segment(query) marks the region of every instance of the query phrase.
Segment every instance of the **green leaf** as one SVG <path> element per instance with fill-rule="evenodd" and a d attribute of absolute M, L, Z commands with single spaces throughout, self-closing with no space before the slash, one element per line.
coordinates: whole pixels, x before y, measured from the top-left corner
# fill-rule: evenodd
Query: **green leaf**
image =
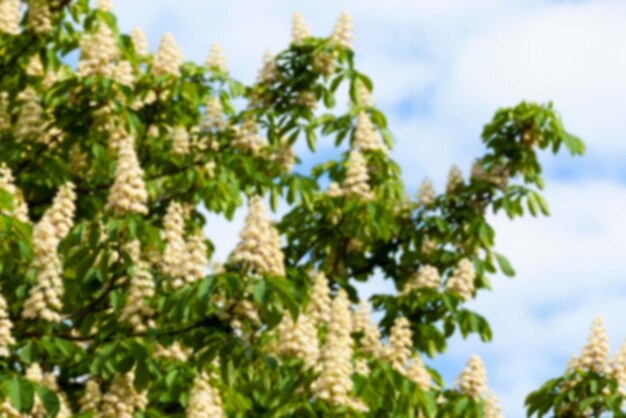
<path fill-rule="evenodd" d="M 55 392 L 39 384 L 37 384 L 34 386 L 38 396 L 47 412 L 49 417 L 56 417 L 60 409 L 60 400 Z"/>
<path fill-rule="evenodd" d="M 34 403 L 34 390 L 31 382 L 21 377 L 15 377 L 4 382 L 4 385 L 14 408 L 23 413 L 32 411 Z"/>
<path fill-rule="evenodd" d="M 497 261 L 501 271 L 507 276 L 512 278 L 515 274 L 515 272 L 508 260 L 504 255 L 497 253 L 494 252 Z"/>

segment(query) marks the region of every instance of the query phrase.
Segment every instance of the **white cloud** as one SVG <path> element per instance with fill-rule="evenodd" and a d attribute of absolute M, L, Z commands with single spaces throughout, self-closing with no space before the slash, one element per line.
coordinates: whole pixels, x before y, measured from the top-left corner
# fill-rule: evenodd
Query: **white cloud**
<path fill-rule="evenodd" d="M 485 357 L 490 370 L 491 383 L 501 397 L 509 418 L 523 417 L 522 403 L 525 395 L 550 378 L 557 376 L 564 370 L 568 355 L 580 352 L 594 317 L 601 316 L 606 320 L 613 351 L 626 336 L 626 324 L 623 320 L 624 302 L 626 295 L 626 259 L 624 255 L 624 240 L 626 236 L 626 220 L 621 214 L 626 204 L 626 187 L 617 183 L 607 182 L 584 182 L 579 184 L 549 183 L 546 195 L 551 205 L 552 217 L 539 219 L 527 218 L 512 222 L 502 216 L 495 217 L 494 223 L 497 233 L 497 249 L 508 256 L 517 271 L 517 276 L 514 280 L 498 277 L 493 280 L 493 292 L 481 293 L 472 308 L 484 315 L 491 323 L 495 337 L 493 343 L 484 346 L 473 339 L 469 342 L 457 340 L 438 364 L 444 364 L 449 361 L 457 365 L 475 351 Z"/>
<path fill-rule="evenodd" d="M 568 127 L 588 140 L 592 152 L 626 152 L 626 121 L 620 114 L 626 103 L 626 46 L 622 40 L 626 38 L 626 5 L 622 2 L 595 2 L 541 7 L 518 14 L 506 16 L 472 35 L 462 44 L 454 60 L 452 73 L 439 98 L 441 108 L 449 115 L 456 115 L 464 120 L 475 121 L 486 120 L 497 106 L 513 104 L 521 100 L 554 101 L 561 112 Z"/>

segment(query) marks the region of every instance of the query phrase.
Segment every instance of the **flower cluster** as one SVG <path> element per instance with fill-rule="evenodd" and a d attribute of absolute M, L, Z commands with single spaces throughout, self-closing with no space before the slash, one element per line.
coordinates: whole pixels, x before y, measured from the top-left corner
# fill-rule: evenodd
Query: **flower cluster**
<path fill-rule="evenodd" d="M 119 57 L 119 51 L 117 44 L 116 36 L 110 27 L 104 23 L 100 23 L 94 34 L 83 34 L 80 40 L 80 59 L 77 68 L 76 74 L 80 77 L 99 75 L 112 79 L 116 68 L 114 61 Z"/>
<path fill-rule="evenodd" d="M 373 108 L 375 104 L 373 97 L 370 91 L 365 85 L 364 83 L 357 79 L 356 86 L 356 95 L 359 101 L 359 104 L 364 105 L 362 106 Z"/>
<path fill-rule="evenodd" d="M 8 92 L 0 92 L 0 134 L 11 129 L 11 116 L 9 111 L 9 107 Z"/>
<path fill-rule="evenodd" d="M 357 149 L 364 151 L 380 151 L 386 154 L 387 153 L 387 149 L 382 143 L 379 136 L 377 134 L 373 124 L 368 116 L 365 112 L 360 112 L 357 118 L 356 126 L 354 132 L 354 141 L 353 146 Z"/>
<path fill-rule="evenodd" d="M 459 294 L 463 300 L 468 300 L 472 298 L 475 287 L 474 283 L 475 279 L 475 271 L 472 263 L 468 258 L 463 258 L 458 263 L 456 268 L 446 282 L 445 290 L 449 292 L 455 292 Z"/>
<path fill-rule="evenodd" d="M 353 25 L 351 16 L 347 13 L 343 12 L 338 19 L 333 33 L 330 38 L 336 43 L 344 48 L 348 49 L 352 49 L 352 42 L 354 38 L 352 31 L 353 31 Z"/>
<path fill-rule="evenodd" d="M 148 403 L 147 395 L 145 392 L 139 393 L 135 390 L 133 383 L 135 375 L 134 370 L 124 374 L 115 375 L 108 390 L 102 397 L 99 407 L 93 418 L 133 418 L 136 412 L 145 410 Z"/>
<path fill-rule="evenodd" d="M 97 9 L 104 12 L 112 12 L 113 8 L 112 1 L 110 0 L 96 0 L 96 9 Z"/>
<path fill-rule="evenodd" d="M 343 185 L 343 192 L 349 196 L 354 196 L 364 201 L 371 200 L 373 197 L 369 184 L 369 176 L 365 160 L 362 154 L 357 150 L 351 150 L 347 163 L 346 176 Z"/>
<path fill-rule="evenodd" d="M 216 96 L 212 96 L 208 101 L 205 108 L 205 112 L 201 127 L 204 130 L 214 129 L 217 130 L 223 129 L 225 125 L 223 118 L 223 108 L 219 98 Z"/>
<path fill-rule="evenodd" d="M 279 74 L 278 69 L 276 65 L 275 56 L 270 51 L 266 51 L 263 56 L 263 64 L 258 74 L 258 81 L 262 83 L 272 83 L 278 78 Z"/>
<path fill-rule="evenodd" d="M 59 410 L 56 416 L 58 418 L 69 418 L 73 415 L 67 398 L 66 394 L 61 392 L 58 384 L 56 375 L 51 372 L 44 372 L 38 363 L 32 363 L 25 372 L 25 377 L 32 382 L 40 385 L 52 391 L 57 393 L 59 401 Z M 40 399 L 36 398 L 34 402 L 30 417 L 44 417 L 48 416 L 45 408 Z M 18 415 L 18 417 L 22 417 L 22 415 Z"/>
<path fill-rule="evenodd" d="M 417 195 L 417 201 L 418 205 L 423 206 L 428 206 L 434 203 L 435 199 L 435 191 L 431 180 L 427 178 L 422 181 L 422 182 L 418 190 Z"/>
<path fill-rule="evenodd" d="M 36 284 L 30 290 L 23 307 L 22 316 L 27 319 L 39 318 L 48 321 L 57 322 L 61 319 L 60 312 L 62 308 L 63 286 L 61 261 L 57 251 L 57 247 L 61 239 L 68 233 L 72 226 L 75 209 L 75 196 L 73 184 L 69 183 L 61 187 L 54 199 L 52 205 L 36 225 L 33 230 L 33 243 L 34 259 L 32 265 L 36 272 Z"/>
<path fill-rule="evenodd" d="M 79 399 L 80 412 L 83 413 L 96 412 L 99 406 L 102 399 L 102 395 L 100 387 L 98 383 L 94 380 L 91 379 L 86 381 L 83 396 Z"/>
<path fill-rule="evenodd" d="M 626 342 L 624 342 L 616 354 L 614 359 L 612 363 L 612 373 L 618 384 L 618 389 L 621 395 L 626 397 Z"/>
<path fill-rule="evenodd" d="M 415 289 L 427 288 L 432 289 L 439 289 L 441 282 L 441 278 L 436 267 L 429 265 L 425 265 L 420 267 L 416 274 L 413 275 L 405 285 L 401 293 L 403 296 Z"/>
<path fill-rule="evenodd" d="M 388 341 L 384 349 L 384 358 L 390 363 L 392 367 L 401 372 L 404 372 L 404 368 L 411 354 L 411 350 L 413 345 L 412 340 L 412 334 L 409 321 L 404 317 L 397 317 L 391 329 Z"/>
<path fill-rule="evenodd" d="M 309 304 L 306 309 L 306 313 L 317 325 L 326 324 L 330 320 L 332 297 L 331 299 L 329 283 L 324 273 L 318 272 L 313 274 L 312 281 L 312 288 L 309 297 Z"/>
<path fill-rule="evenodd" d="M 182 55 L 178 46 L 172 34 L 168 33 L 163 36 L 153 62 L 152 72 L 155 76 L 168 75 L 176 77 L 180 76 L 180 68 L 182 61 Z"/>
<path fill-rule="evenodd" d="M 292 43 L 295 45 L 300 45 L 304 39 L 311 36 L 311 34 L 307 24 L 303 16 L 299 13 L 293 13 L 292 22 Z"/>
<path fill-rule="evenodd" d="M 219 391 L 211 385 L 210 380 L 206 373 L 200 373 L 194 380 L 193 386 L 190 393 L 189 399 L 189 403 L 186 410 L 186 416 L 190 418 L 223 418 L 224 415 L 222 402 Z"/>
<path fill-rule="evenodd" d="M 456 380 L 456 385 L 459 391 L 465 395 L 475 400 L 478 400 L 487 393 L 487 375 L 485 366 L 480 357 L 473 355 L 470 358 L 466 366 Z"/>
<path fill-rule="evenodd" d="M 8 307 L 5 299 L 3 295 L 0 295 L 0 357 L 7 357 L 10 355 L 9 346 L 15 344 L 15 341 L 11 333 L 12 331 L 13 325 L 8 315 Z"/>
<path fill-rule="evenodd" d="M 144 56 L 148 54 L 148 42 L 144 32 L 141 28 L 135 27 L 131 32 L 131 38 L 134 48 L 136 52 L 139 56 Z"/>
<path fill-rule="evenodd" d="M 154 357 L 166 359 L 170 361 L 174 361 L 187 362 L 189 358 L 192 353 L 192 349 L 185 347 L 176 340 L 174 343 L 167 347 L 161 346 L 163 345 L 158 345 L 155 351 Z"/>
<path fill-rule="evenodd" d="M 29 6 L 27 24 L 28 29 L 38 34 L 44 34 L 50 32 L 52 29 L 51 13 L 48 0 L 31 0 Z"/>
<path fill-rule="evenodd" d="M 145 184 L 143 179 L 144 173 L 139 164 L 134 148 L 134 139 L 130 136 L 126 136 L 118 145 L 117 163 L 114 176 L 114 182 L 109 192 L 106 208 L 111 211 L 117 214 L 146 214 L 148 211 L 147 204 L 148 196 Z"/>
<path fill-rule="evenodd" d="M 151 325 L 149 321 L 147 324 L 145 319 L 153 315 L 153 309 L 145 302 L 155 296 L 155 283 L 146 263 L 137 259 L 134 266 L 133 273 L 130 281 L 127 299 L 120 315 L 120 321 L 128 323 L 132 327 L 135 332 L 145 332 L 147 327 Z"/>
<path fill-rule="evenodd" d="M 411 380 L 416 383 L 417 386 L 423 390 L 426 391 L 432 388 L 432 378 L 430 374 L 426 368 L 422 359 L 419 355 L 415 355 L 410 358 L 409 363 L 406 369 L 405 375 Z"/>
<path fill-rule="evenodd" d="M 510 174 L 508 168 L 504 165 L 499 165 L 492 167 L 488 170 L 484 168 L 480 161 L 475 161 L 472 167 L 471 176 L 474 179 L 487 182 L 492 184 L 500 188 L 504 188 L 508 183 L 509 178 Z"/>
<path fill-rule="evenodd" d="M 245 221 L 244 227 L 240 234 L 241 240 L 231 255 L 231 263 L 241 263 L 243 267 L 248 273 L 255 274 L 266 274 L 278 276 L 285 276 L 284 263 L 284 256 L 282 252 L 279 233 L 272 224 L 266 212 L 266 209 L 260 197 L 255 196 L 249 199 L 249 211 Z"/>
<path fill-rule="evenodd" d="M 383 354 L 383 347 L 381 341 L 381 334 L 377 326 L 372 322 L 370 304 L 366 301 L 362 301 L 353 314 L 353 331 L 359 333 L 363 333 L 359 346 L 360 351 L 364 354 L 377 358 Z"/>
<path fill-rule="evenodd" d="M 446 188 L 447 193 L 452 193 L 460 186 L 464 183 L 463 175 L 459 167 L 455 165 L 453 165 L 450 170 L 449 173 Z"/>
<path fill-rule="evenodd" d="M 248 117 L 243 122 L 240 128 L 236 129 L 236 134 L 233 140 L 232 145 L 240 150 L 254 154 L 256 154 L 267 145 L 266 139 L 258 134 L 259 130 L 255 117 Z"/>
<path fill-rule="evenodd" d="M 184 126 L 179 126 L 173 129 L 172 138 L 172 146 L 171 150 L 173 155 L 181 156 L 188 155 L 190 151 L 190 140 L 188 131 L 186 130 Z"/>
<path fill-rule="evenodd" d="M 287 138 L 282 138 L 280 142 L 270 157 L 270 159 L 280 167 L 284 173 L 290 173 L 293 169 L 296 163 L 296 157 L 294 152 L 292 148 L 286 139 Z"/>
<path fill-rule="evenodd" d="M 331 314 L 333 320 L 329 323 L 325 342 L 322 348 L 320 359 L 320 373 L 316 380 L 312 383 L 311 388 L 316 398 L 323 400 L 335 405 L 342 405 L 360 411 L 365 410 L 365 406 L 350 396 L 353 386 L 351 375 L 353 371 L 352 359 L 353 353 L 353 342 L 351 336 L 351 318 L 350 303 L 346 292 L 340 288 L 332 303 Z"/>
<path fill-rule="evenodd" d="M 0 31 L 12 35 L 18 35 L 20 31 L 19 24 L 21 17 L 21 0 L 0 0 Z"/>
<path fill-rule="evenodd" d="M 26 74 L 33 77 L 42 77 L 44 74 L 44 69 L 43 64 L 39 55 L 33 55 L 29 61 L 26 67 Z"/>
<path fill-rule="evenodd" d="M 49 124 L 47 120 L 38 95 L 31 87 L 29 87 L 18 95 L 18 99 L 22 104 L 21 110 L 18 116 L 16 123 L 15 136 L 18 142 L 25 141 L 31 141 L 45 144 L 49 144 L 51 140 L 51 136 L 49 130 Z"/>
<path fill-rule="evenodd" d="M 14 206 L 12 211 L 9 215 L 13 216 L 18 220 L 25 223 L 30 222 L 27 203 L 25 201 L 21 192 L 14 184 L 14 179 L 11 171 L 3 162 L 0 166 L 0 188 L 11 194 L 14 200 L 13 202 Z"/>
<path fill-rule="evenodd" d="M 227 64 L 227 59 L 221 44 L 217 43 L 213 43 L 211 47 L 207 60 L 205 64 L 206 68 L 210 70 L 215 70 L 222 73 L 226 73 L 228 71 Z"/>
<path fill-rule="evenodd" d="M 593 321 L 590 334 L 589 335 L 587 344 L 583 347 L 582 354 L 578 362 L 579 366 L 598 373 L 604 373 L 608 372 L 609 350 L 609 343 L 606 331 L 606 328 L 601 318 L 597 318 Z"/>
<path fill-rule="evenodd" d="M 304 313 L 300 314 L 295 323 L 289 313 L 285 312 L 279 325 L 278 329 L 279 335 L 278 348 L 281 353 L 301 359 L 307 368 L 313 368 L 316 364 L 319 357 L 319 346 L 317 336 L 316 322 Z"/>

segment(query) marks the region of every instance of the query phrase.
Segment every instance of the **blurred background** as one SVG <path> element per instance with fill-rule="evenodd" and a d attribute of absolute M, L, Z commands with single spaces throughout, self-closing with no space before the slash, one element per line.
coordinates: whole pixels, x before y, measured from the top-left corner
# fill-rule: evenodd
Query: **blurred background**
<path fill-rule="evenodd" d="M 493 277 L 493 293 L 482 292 L 470 307 L 487 317 L 494 330 L 494 342 L 484 345 L 474 338 L 452 340 L 448 353 L 428 363 L 442 372 L 447 384 L 451 384 L 470 354 L 481 354 L 489 368 L 490 384 L 500 398 L 508 418 L 522 418 L 525 394 L 564 371 L 568 357 L 582 348 L 593 317 L 602 316 L 608 325 L 612 353 L 626 336 L 626 110 L 626 2 L 606 0 L 377 0 L 332 1 L 324 0 L 228 0 L 117 0 L 114 4 L 122 29 L 140 26 L 147 32 L 153 52 L 163 32 L 173 32 L 187 60 L 203 63 L 213 41 L 224 45 L 232 76 L 250 84 L 255 78 L 265 50 L 278 52 L 290 43 L 292 12 L 302 12 L 315 36 L 329 35 L 340 12 L 349 11 L 355 20 L 356 67 L 373 78 L 375 104 L 387 114 L 396 143 L 392 155 L 401 166 L 408 190 L 414 193 L 424 176 L 432 178 L 438 190 L 443 190 L 450 165 L 456 162 L 468 175 L 473 159 L 481 155 L 480 131 L 498 107 L 515 105 L 519 100 L 554 101 L 568 130 L 584 139 L 589 150 L 583 158 L 544 156 L 546 191 L 552 214 L 551 218 L 508 221 L 504 215 L 492 218 L 497 232 L 497 250 L 507 255 L 518 272 L 516 278 Z M 212 217 L 206 232 L 217 246 L 217 259 L 224 260 L 235 244 L 245 211 L 239 211 L 231 224 Z M 379 279 L 360 289 L 361 296 L 394 291 L 392 284 Z M 332 153 L 330 143 L 320 153 Z"/>

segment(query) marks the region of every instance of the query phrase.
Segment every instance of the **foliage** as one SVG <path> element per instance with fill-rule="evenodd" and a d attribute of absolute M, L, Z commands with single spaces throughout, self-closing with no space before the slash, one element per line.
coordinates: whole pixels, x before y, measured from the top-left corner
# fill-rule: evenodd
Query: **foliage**
<path fill-rule="evenodd" d="M 386 152 L 394 144 L 384 114 L 369 102 L 373 82 L 356 68 L 345 15 L 332 37 L 306 36 L 264 63 L 258 80 L 249 86 L 234 79 L 219 65 L 178 64 L 175 47 L 165 39 L 156 54 L 144 54 L 137 39 L 118 31 L 115 17 L 103 4 L 94 11 L 85 0 L 29 1 L 18 34 L 0 32 L 0 160 L 13 173 L 15 188 L 0 189 L 0 277 L 12 342 L 1 342 L 11 350 L 0 358 L 0 390 L 5 400 L 0 409 L 7 416 L 123 416 L 107 410 L 118 392 L 126 393 L 130 417 L 189 417 L 205 381 L 219 394 L 219 406 L 228 417 L 480 417 L 490 407 L 483 395 L 470 397 L 460 385 L 448 389 L 433 369 L 426 388 L 408 375 L 410 362 L 393 366 L 390 334 L 399 318 L 409 319 L 411 355 L 443 353 L 454 333 L 492 339 L 487 320 L 464 306 L 468 299 L 490 286 L 488 277 L 499 270 L 509 277 L 515 273 L 505 256 L 493 250 L 495 233 L 486 216 L 503 210 L 511 219 L 526 213 L 548 215 L 537 152 L 546 149 L 556 153 L 564 146 L 573 156 L 584 153 L 582 142 L 565 130 L 552 106 L 526 102 L 498 111 L 482 134 L 486 154 L 477 159 L 468 181 L 451 178 L 446 191 L 420 201 L 411 200 L 402 182 L 400 170 Z M 398 295 L 373 295 L 371 303 L 384 317 L 375 327 L 384 346 L 381 354 L 363 352 L 364 330 L 351 330 L 351 362 L 367 365 L 367 371 L 349 371 L 349 398 L 329 401 L 315 387 L 325 363 L 310 368 L 296 355 L 285 354 L 281 342 L 288 316 L 298 323 L 314 304 L 312 275 L 325 273 L 336 302 L 343 289 L 355 305 L 359 300 L 354 284 L 380 275 L 396 284 Z M 282 202 L 289 209 L 274 226 L 251 222 L 247 233 L 259 253 L 234 256 L 209 272 L 207 260 L 220 242 L 195 241 L 211 212 L 231 219 L 242 203 L 264 196 L 275 211 Z M 24 307 L 54 286 L 42 283 L 42 243 L 33 238 L 55 224 L 53 196 L 70 181 L 74 185 L 75 207 L 69 231 L 44 252 L 60 261 L 61 301 L 58 321 L 24 315 Z M 292 148 L 302 141 L 323 161 L 334 144 L 338 156 L 304 171 Z M 422 266 L 435 266 L 442 280 L 435 288 L 408 286 Z M 130 177 L 136 188 L 125 192 L 148 210 L 133 210 L 128 201 L 111 202 L 111 190 Z M 316 322 L 314 345 L 324 346 L 333 337 L 332 323 Z M 104 394 L 91 409 L 86 405 L 90 381 Z M 346 111 L 337 110 L 338 92 L 348 90 L 350 103 Z M 258 267 L 271 252 L 280 268 L 271 271 Z M 279 256 L 263 247 L 276 244 L 275 227 L 284 243 Z M 47 19 L 41 8 L 49 8 L 49 31 L 31 23 Z M 464 259 L 471 260 L 471 277 L 458 272 Z M 18 219 L 16 210 L 26 203 L 29 219 Z M 201 276 L 186 271 L 187 263 L 201 265 Z M 364 115 L 371 123 L 371 131 L 356 123 Z M 375 147 L 361 141 L 364 132 L 377 142 Z M 542 411 L 548 395 L 534 395 Z M 178 212 L 183 218 L 180 234 L 176 230 Z M 196 258 L 188 261 L 189 248 L 196 248 Z M 127 312 L 138 307 L 138 322 Z M 121 160 L 126 151 L 131 161 Z"/>

